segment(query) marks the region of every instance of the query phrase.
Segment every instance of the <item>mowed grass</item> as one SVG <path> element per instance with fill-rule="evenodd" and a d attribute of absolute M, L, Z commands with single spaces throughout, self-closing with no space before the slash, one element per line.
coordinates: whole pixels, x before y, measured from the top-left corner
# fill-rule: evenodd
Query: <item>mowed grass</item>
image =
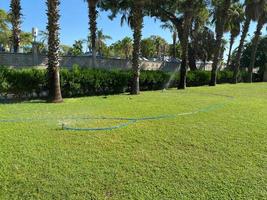
<path fill-rule="evenodd" d="M 139 96 L 119 95 L 115 96 L 68 99 L 62 104 L 48 104 L 34 101 L 17 104 L 0 104 L 0 119 L 16 120 L 12 122 L 0 122 L 0 199 L 125 199 L 149 200 L 186 199 L 267 199 L 267 83 L 257 84 L 221 85 L 214 88 L 210 87 L 189 88 L 185 91 L 170 90 L 165 92 L 158 91 L 150 92 L 144 92 Z M 116 125 L 125 122 L 118 120 L 90 120 L 84 118 L 93 117 L 125 117 L 136 118 L 193 112 L 208 108 L 204 111 L 195 114 L 157 120 L 151 120 L 139 121 L 126 127 L 109 131 L 68 131 L 60 129 L 62 122 L 71 127 L 82 128 L 106 127 Z M 234 95 L 234 99 L 227 97 Z"/>

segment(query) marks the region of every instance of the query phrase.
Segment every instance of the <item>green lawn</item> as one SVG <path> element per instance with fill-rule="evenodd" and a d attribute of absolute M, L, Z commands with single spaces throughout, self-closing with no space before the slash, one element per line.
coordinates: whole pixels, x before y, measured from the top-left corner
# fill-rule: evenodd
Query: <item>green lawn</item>
<path fill-rule="evenodd" d="M 220 85 L 215 88 L 208 87 L 190 88 L 185 91 L 170 90 L 165 92 L 158 91 L 152 92 L 144 92 L 139 96 L 119 95 L 115 96 L 66 99 L 64 103 L 55 105 L 38 102 L 28 102 L 17 104 L 0 104 L 0 119 L 16 121 L 0 122 L 0 199 L 116 199 L 120 200 L 129 199 L 143 200 L 188 199 L 267 199 L 267 84 L 258 84 Z M 126 127 L 109 131 L 68 131 L 60 129 L 63 122 L 67 126 L 79 128 L 102 127 L 114 126 L 126 122 L 121 120 L 90 120 L 85 118 L 90 116 L 121 117 L 135 118 L 194 112 L 202 111 L 191 115 L 186 115 L 157 120 L 149 120 L 139 121 Z M 234 100 L 227 96 L 235 96 Z"/>

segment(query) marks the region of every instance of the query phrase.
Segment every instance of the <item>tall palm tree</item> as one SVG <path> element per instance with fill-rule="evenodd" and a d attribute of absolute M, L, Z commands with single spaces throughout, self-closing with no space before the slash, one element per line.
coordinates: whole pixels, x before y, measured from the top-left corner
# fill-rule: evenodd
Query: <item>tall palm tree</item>
<path fill-rule="evenodd" d="M 241 29 L 241 23 L 242 23 L 244 19 L 244 15 L 243 6 L 239 3 L 233 4 L 230 9 L 230 18 L 228 22 L 227 21 L 227 25 L 230 31 L 230 43 L 228 57 L 226 67 L 228 68 L 230 64 L 232 51 L 232 48 L 236 38 L 240 33 Z"/>
<path fill-rule="evenodd" d="M 48 36 L 48 80 L 49 98 L 49 102 L 55 103 L 59 103 L 63 101 L 61 93 L 60 85 L 59 64 L 59 52 L 60 48 L 59 33 L 59 17 L 60 19 L 59 10 L 60 0 L 47 0 L 46 5 L 47 3 L 47 12 L 48 22 L 47 26 Z"/>
<path fill-rule="evenodd" d="M 133 31 L 133 46 L 132 65 L 133 77 L 132 82 L 131 93 L 132 95 L 136 95 L 140 93 L 139 81 L 140 73 L 140 64 L 139 60 L 141 49 L 141 43 L 143 23 L 144 13 L 145 6 L 147 2 L 146 0 L 101 0 L 101 7 L 105 10 L 111 10 L 112 12 L 110 19 L 112 19 L 118 15 L 116 14 L 122 14 L 121 23 L 122 25 L 126 20 Z"/>
<path fill-rule="evenodd" d="M 210 86 L 216 86 L 218 66 L 222 48 L 221 49 L 223 36 L 225 29 L 225 27 L 229 13 L 229 11 L 232 1 L 230 0 L 224 0 L 222 1 L 214 1 L 215 13 L 214 11 L 215 17 L 215 29 L 216 35 L 215 50 L 213 60 L 211 75 Z"/>
<path fill-rule="evenodd" d="M 96 45 L 99 55 L 103 54 L 102 53 L 102 48 L 104 45 L 106 40 L 111 39 L 112 39 L 112 37 L 108 35 L 104 35 L 103 31 L 102 30 L 98 30 L 97 33 L 96 41 Z"/>
<path fill-rule="evenodd" d="M 261 16 L 259 18 L 257 23 L 257 27 L 255 32 L 252 44 L 252 49 L 250 62 L 249 67 L 249 78 L 248 82 L 251 83 L 252 83 L 253 79 L 253 70 L 255 63 L 256 54 L 258 46 L 260 36 L 262 33 L 263 26 L 267 23 L 267 1 L 265 1 L 265 3 L 264 8 L 265 8 L 262 12 Z"/>
<path fill-rule="evenodd" d="M 165 29 L 169 29 L 172 34 L 172 57 L 175 58 L 178 56 L 176 54 L 177 48 L 176 49 L 177 44 L 177 32 L 176 28 L 173 24 L 169 22 L 166 22 L 160 26 L 162 27 L 160 28 Z"/>
<path fill-rule="evenodd" d="M 12 28 L 12 40 L 13 50 L 16 54 L 19 50 L 20 42 L 21 24 L 21 15 L 22 17 L 21 10 L 21 4 L 20 0 L 11 0 L 10 6 L 11 10 L 10 14 L 11 18 Z"/>
<path fill-rule="evenodd" d="M 90 48 L 92 49 L 93 67 L 96 67 L 96 51 L 97 51 L 96 47 L 97 29 L 97 18 L 98 12 L 96 8 L 99 1 L 100 0 L 84 0 L 87 2 L 88 8 L 89 25 L 90 39 L 90 44 L 91 44 Z"/>
<path fill-rule="evenodd" d="M 238 83 L 239 72 L 240 68 L 240 64 L 242 53 L 243 53 L 245 40 L 247 36 L 249 29 L 251 21 L 254 21 L 258 19 L 262 11 L 263 11 L 264 3 L 265 0 L 246 0 L 244 6 L 245 4 L 245 21 L 243 25 L 243 28 L 239 46 L 238 47 L 237 54 L 235 62 L 234 70 L 233 81 L 234 84 Z"/>
<path fill-rule="evenodd" d="M 132 62 L 133 72 L 133 78 L 132 83 L 131 94 L 136 95 L 140 93 L 140 86 L 139 82 L 140 74 L 140 65 L 139 60 L 141 48 L 142 29 L 143 27 L 143 16 L 144 18 L 143 9 L 144 5 L 142 0 L 138 0 L 140 1 L 134 1 L 132 8 L 132 17 L 131 26 L 133 29 L 133 41 L 134 39 L 133 48 Z"/>

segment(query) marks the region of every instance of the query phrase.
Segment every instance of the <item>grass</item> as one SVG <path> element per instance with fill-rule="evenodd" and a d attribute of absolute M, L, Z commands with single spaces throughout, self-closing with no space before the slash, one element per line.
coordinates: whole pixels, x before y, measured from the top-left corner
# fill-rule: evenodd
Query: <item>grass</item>
<path fill-rule="evenodd" d="M 172 90 L 164 92 L 144 92 L 139 96 L 119 95 L 115 96 L 66 99 L 64 103 L 55 105 L 38 102 L 28 102 L 17 104 L 0 104 L 0 119 L 32 119 L 32 121 L 0 122 L 0 199 L 135 199 L 139 200 L 158 199 L 162 200 L 171 199 L 267 199 L 267 83 L 257 84 L 221 85 L 214 88 L 208 87 L 190 88 L 185 91 Z M 79 120 L 70 118 L 82 118 L 86 116 L 127 117 L 142 117 L 191 112 L 223 102 L 222 106 L 192 115 L 179 116 L 174 118 L 155 120 L 141 121 L 123 128 L 110 131 L 65 131 L 60 129 L 63 122 L 69 126 L 81 128 L 111 126 L 123 122 L 119 120 Z M 212 94 L 218 94 L 234 96 L 233 101 L 226 97 Z"/>

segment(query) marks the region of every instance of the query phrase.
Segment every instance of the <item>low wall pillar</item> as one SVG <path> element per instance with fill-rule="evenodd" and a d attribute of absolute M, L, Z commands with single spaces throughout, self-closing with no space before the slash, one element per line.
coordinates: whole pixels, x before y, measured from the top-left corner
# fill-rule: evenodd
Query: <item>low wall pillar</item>
<path fill-rule="evenodd" d="M 37 66 L 38 64 L 38 43 L 34 42 L 32 44 L 32 52 L 33 60 L 32 58 L 33 62 L 33 66 Z"/>

